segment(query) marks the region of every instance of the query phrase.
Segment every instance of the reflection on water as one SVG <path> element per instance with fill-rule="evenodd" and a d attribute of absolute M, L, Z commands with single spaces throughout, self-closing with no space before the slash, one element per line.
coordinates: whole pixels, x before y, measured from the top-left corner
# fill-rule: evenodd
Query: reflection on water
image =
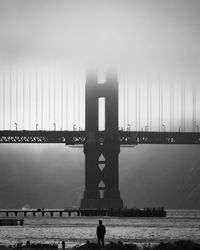
<path fill-rule="evenodd" d="M 107 232 L 106 237 L 106 241 L 116 241 L 120 240 L 124 242 L 145 243 L 156 243 L 162 241 L 171 241 L 179 239 L 190 239 L 200 242 L 200 210 L 167 210 L 167 218 L 103 218 L 103 221 L 106 226 Z M 25 242 L 29 240 L 33 242 L 59 243 L 60 246 L 62 240 L 66 240 L 66 246 L 68 247 L 85 243 L 86 240 L 96 240 L 96 228 L 98 221 L 98 217 L 83 218 L 71 217 L 53 217 L 55 218 L 47 217 L 42 218 L 40 217 L 28 217 L 24 219 L 26 224 L 22 227 L 0 227 L 0 244 L 13 244 L 17 242 Z"/>

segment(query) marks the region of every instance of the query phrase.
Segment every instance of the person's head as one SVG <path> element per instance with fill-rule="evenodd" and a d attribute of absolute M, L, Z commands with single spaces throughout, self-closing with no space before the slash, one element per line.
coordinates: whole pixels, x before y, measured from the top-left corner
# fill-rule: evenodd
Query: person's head
<path fill-rule="evenodd" d="M 102 220 L 99 220 L 99 225 L 102 225 Z"/>

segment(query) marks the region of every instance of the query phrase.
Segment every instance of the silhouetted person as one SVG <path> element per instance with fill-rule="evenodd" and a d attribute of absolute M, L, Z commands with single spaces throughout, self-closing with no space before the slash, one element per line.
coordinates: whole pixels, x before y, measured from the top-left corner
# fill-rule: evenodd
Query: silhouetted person
<path fill-rule="evenodd" d="M 96 232 L 98 240 L 99 247 L 102 243 L 102 246 L 104 246 L 104 237 L 106 233 L 106 231 L 105 227 L 102 223 L 102 220 L 99 220 L 99 226 L 97 228 Z"/>

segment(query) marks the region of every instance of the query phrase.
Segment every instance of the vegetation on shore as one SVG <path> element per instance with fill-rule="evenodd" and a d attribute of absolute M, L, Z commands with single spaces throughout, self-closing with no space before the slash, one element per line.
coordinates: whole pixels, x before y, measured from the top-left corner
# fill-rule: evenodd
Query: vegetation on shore
<path fill-rule="evenodd" d="M 82 246 L 76 247 L 76 249 L 85 250 L 92 250 L 99 249 L 103 250 L 103 249 L 107 250 L 111 249 L 112 250 L 200 250 L 200 244 L 195 242 L 189 241 L 180 240 L 172 243 L 164 243 L 162 242 L 156 245 L 153 245 L 147 244 L 142 247 L 140 247 L 135 244 L 126 244 L 121 242 L 115 243 L 111 242 L 111 243 L 106 245 L 103 247 L 99 248 L 98 244 L 94 243 L 90 243 L 88 242 Z"/>
<path fill-rule="evenodd" d="M 103 247 L 99 247 L 97 243 L 90 243 L 89 241 L 85 244 L 68 249 L 64 249 L 67 250 L 200 250 L 200 243 L 195 242 L 191 241 L 190 241 L 181 240 L 170 243 L 164 243 L 162 242 L 156 245 L 146 244 L 141 247 L 140 245 L 140 247 L 135 244 L 129 244 L 120 242 L 116 243 L 110 242 L 112 243 L 107 244 Z M 19 244 L 12 246 L 7 247 L 5 246 L 1 246 L 0 244 L 0 249 L 4 250 L 9 249 L 30 249 L 28 248 L 35 249 L 43 249 L 47 250 L 54 249 L 58 249 L 58 245 L 54 244 L 43 244 L 37 243 L 35 244 L 25 245 Z"/>

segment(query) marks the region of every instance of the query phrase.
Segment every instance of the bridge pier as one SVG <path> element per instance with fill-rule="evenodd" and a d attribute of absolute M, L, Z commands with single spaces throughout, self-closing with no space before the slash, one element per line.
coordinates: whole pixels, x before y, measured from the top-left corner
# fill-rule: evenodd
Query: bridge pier
<path fill-rule="evenodd" d="M 86 86 L 86 131 L 88 132 L 86 141 L 84 145 L 85 161 L 85 189 L 83 197 L 81 201 L 81 208 L 106 208 L 110 209 L 113 208 L 118 209 L 123 208 L 123 202 L 120 197 L 118 182 L 118 161 L 120 149 L 120 144 L 117 136 L 118 126 L 118 84 L 116 75 L 108 75 L 105 84 L 97 84 L 97 75 L 92 74 L 87 77 Z M 98 129 L 99 122 L 98 98 L 105 97 L 105 136 L 104 140 L 100 142 L 96 136 Z"/>

